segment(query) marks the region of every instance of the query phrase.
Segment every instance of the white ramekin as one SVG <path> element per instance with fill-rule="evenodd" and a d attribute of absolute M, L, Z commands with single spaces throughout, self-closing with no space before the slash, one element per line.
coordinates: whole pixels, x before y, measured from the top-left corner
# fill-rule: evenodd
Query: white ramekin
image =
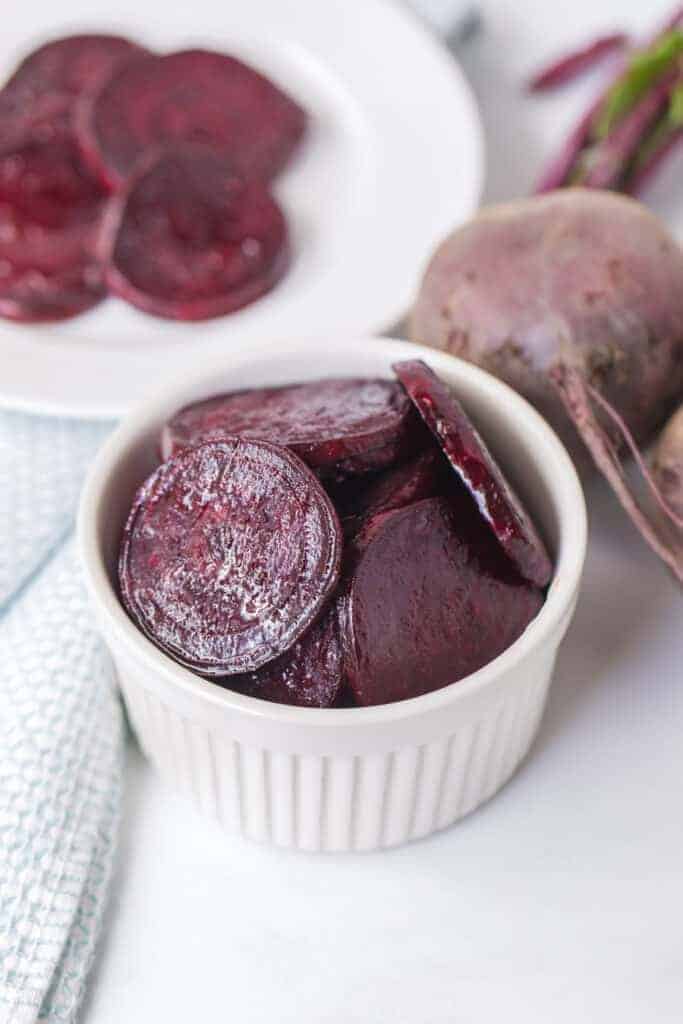
<path fill-rule="evenodd" d="M 84 488 L 79 515 L 80 549 L 93 606 L 114 661 L 131 720 L 143 748 L 164 778 L 193 798 L 205 814 L 217 817 L 226 829 L 283 846 L 309 850 L 369 850 L 399 844 L 448 826 L 492 796 L 511 776 L 530 746 L 542 715 L 558 646 L 572 617 L 585 555 L 586 513 L 580 484 L 568 455 L 546 423 L 523 399 L 491 376 L 444 353 L 399 341 L 371 338 L 332 343 L 322 339 L 270 348 L 226 347 L 225 355 L 190 378 L 179 379 L 124 420 L 100 451 Z M 555 556 L 556 572 L 544 607 L 522 636 L 498 658 L 466 679 L 432 693 L 403 702 L 379 707 L 319 710 L 276 705 L 233 693 L 201 679 L 162 654 L 130 621 L 116 597 L 116 561 L 122 525 L 136 488 L 155 465 L 159 430 L 168 415 L 187 402 L 222 390 L 283 383 L 333 375 L 390 376 L 393 360 L 422 357 L 455 389 L 536 517 Z"/>

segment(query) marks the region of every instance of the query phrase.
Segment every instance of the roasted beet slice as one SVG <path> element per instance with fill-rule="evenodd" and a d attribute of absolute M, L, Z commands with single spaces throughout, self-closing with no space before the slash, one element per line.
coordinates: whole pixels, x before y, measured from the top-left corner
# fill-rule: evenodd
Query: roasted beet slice
<path fill-rule="evenodd" d="M 100 268 L 75 244 L 76 254 L 68 260 L 58 241 L 54 238 L 50 244 L 53 248 L 44 252 L 40 259 L 30 256 L 24 261 L 14 256 L 12 263 L 5 259 L 0 245 L 0 317 L 28 323 L 49 322 L 70 318 L 91 308 L 105 298 L 106 292 Z"/>
<path fill-rule="evenodd" d="M 254 672 L 228 677 L 218 681 L 224 686 L 246 695 L 282 704 L 312 707 L 331 707 L 337 705 L 341 697 L 343 678 L 343 661 L 339 620 L 337 604 L 333 602 L 331 608 L 322 615 L 286 653 Z"/>
<path fill-rule="evenodd" d="M 110 290 L 146 312 L 181 320 L 200 320 L 227 314 L 251 302 L 273 287 L 286 268 L 288 251 L 286 223 L 279 208 L 264 186 L 257 182 L 246 182 L 230 173 L 222 159 L 206 151 L 186 150 L 161 154 L 135 176 L 124 193 L 112 200 L 103 237 L 102 255 L 108 260 L 107 277 Z"/>
<path fill-rule="evenodd" d="M 347 537 L 353 536 L 369 518 L 381 512 L 390 511 L 445 492 L 445 477 L 450 471 L 441 453 L 436 448 L 430 448 L 408 461 L 379 475 L 353 502 L 353 509 L 342 516 L 342 526 Z"/>
<path fill-rule="evenodd" d="M 24 321 L 54 320 L 75 315 L 97 303 L 105 294 L 102 272 L 94 254 L 95 242 L 105 194 L 83 164 L 74 140 L 67 135 L 43 143 L 33 139 L 0 151 L 0 315 Z"/>
<path fill-rule="evenodd" d="M 85 94 L 94 93 L 121 62 L 135 54 L 141 55 L 146 51 L 123 37 L 103 35 L 76 35 L 51 41 L 30 54 L 23 60 L 0 93 L 0 130 L 4 138 L 35 137 L 45 142 L 68 130 L 75 101 Z"/>
<path fill-rule="evenodd" d="M 289 447 L 319 472 L 352 475 L 386 467 L 398 459 L 413 453 L 424 443 L 424 429 L 402 389 L 394 381 L 360 378 L 332 378 L 278 388 L 255 389 L 221 395 L 183 408 L 163 428 L 161 440 L 162 458 L 207 439 L 227 434 L 266 439 Z"/>
<path fill-rule="evenodd" d="M 448 460 L 476 502 L 482 516 L 486 519 L 499 543 L 523 577 L 539 586 L 546 586 L 552 577 L 552 564 L 545 547 L 530 517 L 460 404 L 430 368 L 421 360 L 402 361 L 393 366 L 397 376 L 425 423 L 437 439 Z"/>
<path fill-rule="evenodd" d="M 83 108 L 79 128 L 82 146 L 108 184 L 118 188 L 128 177 L 142 154 L 152 149 L 178 143 L 198 143 L 211 149 L 229 161 L 234 170 L 248 178 L 271 179 L 282 167 L 303 135 L 306 115 L 297 104 L 265 77 L 233 57 L 203 50 L 188 50 L 164 56 L 147 56 L 128 62 L 104 86 L 89 108 Z"/>
<path fill-rule="evenodd" d="M 406 507 L 380 514 L 369 521 L 352 544 L 347 555 L 344 630 L 345 664 L 348 682 L 359 704 L 381 704 L 417 696 L 457 681 L 488 663 L 518 638 L 544 602 L 542 591 L 520 579 L 467 496 L 463 494 L 460 504 L 446 497 L 430 498 Z"/>
<path fill-rule="evenodd" d="M 332 504 L 314 475 L 292 452 L 265 442 L 231 438 L 189 449 L 157 469 L 139 491 L 124 531 L 119 568 L 121 595 L 129 614 L 155 643 L 181 663 L 206 675 L 220 676 L 253 671 L 287 651 L 315 619 L 338 581 L 342 533 Z"/>

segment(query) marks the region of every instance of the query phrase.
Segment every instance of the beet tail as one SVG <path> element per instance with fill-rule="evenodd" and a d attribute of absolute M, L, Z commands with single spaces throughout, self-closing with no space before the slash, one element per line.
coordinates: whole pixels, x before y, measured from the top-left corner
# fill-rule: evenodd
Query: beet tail
<path fill-rule="evenodd" d="M 601 394 L 589 384 L 581 370 L 565 364 L 558 364 L 549 371 L 550 380 L 600 472 L 604 475 L 624 509 L 646 542 L 670 569 L 679 582 L 683 584 L 683 538 L 682 521 L 667 504 L 644 462 L 632 436 L 623 420 Z M 639 469 L 658 506 L 665 512 L 665 520 L 643 509 L 627 477 L 619 453 L 619 445 L 615 444 L 598 420 L 594 410 L 596 404 L 617 428 L 622 439 L 635 458 Z"/>

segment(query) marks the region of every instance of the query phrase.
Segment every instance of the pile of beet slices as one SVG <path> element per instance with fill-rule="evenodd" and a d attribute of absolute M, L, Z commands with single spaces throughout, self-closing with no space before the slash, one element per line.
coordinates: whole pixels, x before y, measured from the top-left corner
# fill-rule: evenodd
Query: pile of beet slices
<path fill-rule="evenodd" d="M 123 532 L 118 575 L 123 603 L 135 623 L 163 652 L 204 677 L 240 693 L 286 704 L 315 707 L 383 704 L 420 695 L 456 681 L 485 665 L 518 638 L 540 609 L 553 570 L 549 556 L 531 520 L 457 400 L 424 362 L 407 360 L 394 366 L 397 379 L 333 379 L 221 395 L 181 409 L 164 427 L 160 441 L 162 463 L 139 490 Z"/>
<path fill-rule="evenodd" d="M 0 315 L 22 322 L 62 320 L 91 308 L 110 292 L 153 314 L 183 320 L 197 320 L 229 313 L 260 297 L 276 283 L 288 266 L 287 224 L 267 185 L 286 163 L 304 134 L 306 117 L 302 109 L 270 81 L 234 57 L 199 49 L 160 56 L 117 36 L 79 35 L 52 41 L 27 56 L 0 92 Z"/>

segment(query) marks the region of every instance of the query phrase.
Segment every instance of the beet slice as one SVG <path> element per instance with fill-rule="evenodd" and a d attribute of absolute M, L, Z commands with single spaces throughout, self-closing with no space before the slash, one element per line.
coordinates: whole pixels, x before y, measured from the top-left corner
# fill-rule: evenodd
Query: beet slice
<path fill-rule="evenodd" d="M 341 696 L 343 680 L 343 660 L 338 608 L 334 601 L 331 608 L 322 615 L 285 654 L 254 672 L 228 677 L 217 681 L 226 687 L 246 695 L 277 703 L 309 707 L 331 707 L 337 705 Z"/>
<path fill-rule="evenodd" d="M 92 306 L 104 297 L 105 291 L 102 272 L 94 252 L 100 216 L 106 196 L 84 166 L 74 140 L 69 135 L 42 142 L 32 139 L 0 151 L 0 315 L 22 321 L 54 320 L 72 316 Z"/>
<path fill-rule="evenodd" d="M 164 427 L 160 442 L 162 458 L 207 439 L 227 434 L 261 438 L 287 446 L 322 474 L 356 474 L 386 467 L 402 457 L 411 455 L 424 444 L 425 432 L 404 392 L 394 381 L 359 378 L 332 378 L 283 387 L 247 390 L 217 396 L 181 409 Z"/>
<path fill-rule="evenodd" d="M 105 35 L 76 35 L 50 41 L 27 56 L 19 65 L 0 93 L 0 130 L 5 138 L 36 137 L 43 142 L 69 131 L 74 104 L 83 95 L 95 92 L 121 62 L 135 54 L 140 55 L 147 52 L 124 37 Z"/>
<path fill-rule="evenodd" d="M 147 56 L 127 62 L 105 85 L 79 119 L 79 133 L 84 150 L 109 186 L 119 187 L 128 177 L 142 154 L 152 149 L 178 143 L 198 143 L 208 147 L 228 160 L 235 171 L 249 178 L 270 179 L 282 168 L 303 135 L 306 120 L 304 112 L 293 100 L 257 71 L 231 56 L 196 49 L 160 56 Z"/>
<path fill-rule="evenodd" d="M 475 501 L 483 518 L 487 521 L 501 546 L 523 577 L 539 586 L 546 586 L 552 577 L 552 564 L 545 547 L 530 517 L 460 404 L 430 368 L 421 359 L 398 362 L 393 368 L 423 420 L 437 439 L 446 457 Z"/>
<path fill-rule="evenodd" d="M 376 516 L 368 522 L 349 548 L 346 570 L 344 631 L 345 667 L 349 686 L 360 705 L 382 704 L 418 696 L 457 681 L 484 666 L 517 639 L 542 606 L 542 591 L 519 578 L 467 496 L 458 504 L 446 497 L 432 498 Z"/>
<path fill-rule="evenodd" d="M 445 493 L 446 485 L 446 473 L 450 472 L 442 455 L 436 448 L 430 448 L 408 461 L 379 475 L 353 502 L 353 511 L 346 511 L 341 520 L 345 536 L 350 537 L 356 534 L 368 519 L 380 513 L 403 507 L 418 501 Z"/>
<path fill-rule="evenodd" d="M 108 260 L 107 279 L 111 291 L 146 312 L 179 320 L 200 320 L 227 314 L 255 300 L 273 287 L 286 269 L 288 253 L 286 222 L 281 211 L 264 186 L 257 182 L 246 182 L 230 173 L 222 159 L 207 151 L 187 150 L 162 154 L 140 169 L 123 194 L 112 200 L 103 234 L 102 255 Z"/>
<path fill-rule="evenodd" d="M 292 452 L 265 442 L 230 438 L 186 451 L 157 469 L 138 492 L 123 534 L 119 568 L 121 595 L 129 614 L 152 641 L 182 664 L 212 677 L 253 671 L 287 651 L 313 622 L 338 582 L 342 534 L 333 506 L 315 476 Z"/>

